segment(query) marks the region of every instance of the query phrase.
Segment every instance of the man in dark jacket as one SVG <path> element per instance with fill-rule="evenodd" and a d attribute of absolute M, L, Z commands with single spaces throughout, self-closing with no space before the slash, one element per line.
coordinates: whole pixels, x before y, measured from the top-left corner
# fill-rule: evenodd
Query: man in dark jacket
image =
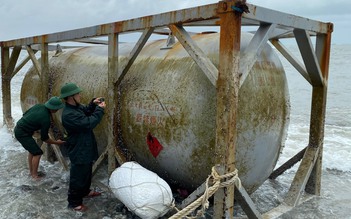
<path fill-rule="evenodd" d="M 40 179 L 43 175 L 38 174 L 38 169 L 41 156 L 43 152 L 36 142 L 32 137 L 35 131 L 40 130 L 41 140 L 49 144 L 62 144 L 66 142 L 60 140 L 56 140 L 49 138 L 48 133 L 51 123 L 52 118 L 51 114 L 56 113 L 59 109 L 63 108 L 64 105 L 58 97 L 52 97 L 44 104 L 37 104 L 33 106 L 23 114 L 23 116 L 17 123 L 14 130 L 15 137 L 28 152 L 28 162 L 30 173 L 33 179 Z"/>
<path fill-rule="evenodd" d="M 104 114 L 105 102 L 100 98 L 95 98 L 86 106 L 80 105 L 81 98 L 80 94 L 81 90 L 75 83 L 66 83 L 61 89 L 61 93 L 60 98 L 64 99 L 66 103 L 62 113 L 62 123 L 67 133 L 67 140 L 68 152 L 71 163 L 70 172 L 70 179 L 68 195 L 68 207 L 78 211 L 84 211 L 88 208 L 83 205 L 83 197 L 90 196 L 90 197 L 100 195 L 100 193 L 90 190 L 92 175 L 92 168 L 93 162 L 97 160 L 98 154 L 97 145 L 93 130 L 100 122 Z"/>

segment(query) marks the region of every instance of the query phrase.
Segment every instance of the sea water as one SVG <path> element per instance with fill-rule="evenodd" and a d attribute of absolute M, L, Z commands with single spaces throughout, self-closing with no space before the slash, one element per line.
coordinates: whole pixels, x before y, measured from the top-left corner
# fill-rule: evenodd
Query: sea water
<path fill-rule="evenodd" d="M 99 188 L 103 192 L 102 196 L 92 199 L 85 199 L 84 203 L 89 207 L 88 211 L 82 214 L 67 209 L 67 193 L 69 178 L 69 172 L 65 171 L 58 162 L 52 164 L 42 159 L 40 163 L 40 170 L 46 173 L 46 177 L 39 181 L 34 181 L 28 176 L 27 153 L 3 124 L 2 104 L 0 104 L 0 111 L 0 218 L 32 219 L 101 218 L 105 219 L 114 218 L 137 218 L 126 209 L 113 195 L 108 189 L 108 175 L 105 167 L 101 168 L 93 178 L 93 185 Z M 327 103 L 325 125 L 325 132 L 322 169 L 323 169 L 321 195 L 315 196 L 292 210 L 280 216 L 279 218 L 351 218 L 350 206 L 351 200 L 351 100 L 351 73 L 351 45 L 332 45 L 329 73 Z M 278 161 L 277 168 L 308 145 L 312 89 L 308 82 L 280 55 L 286 72 L 289 86 L 291 109 L 290 122 L 286 144 Z M 264 213 L 277 206 L 283 201 L 298 167 L 299 163 L 274 180 L 267 180 L 251 197 L 260 212 Z M 22 115 L 20 104 L 20 92 L 22 79 L 31 64 L 27 64 L 12 80 L 12 115 L 16 122 Z M 295 45 L 290 45 L 288 49 L 298 57 L 299 51 Z M 239 206 L 235 206 L 236 216 L 241 217 L 245 215 Z M 211 218 L 212 213 L 208 210 L 206 217 Z"/>

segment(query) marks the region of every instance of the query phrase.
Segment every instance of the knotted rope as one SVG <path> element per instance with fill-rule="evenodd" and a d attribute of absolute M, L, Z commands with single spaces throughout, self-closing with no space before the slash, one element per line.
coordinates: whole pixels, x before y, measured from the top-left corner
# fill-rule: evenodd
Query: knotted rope
<path fill-rule="evenodd" d="M 236 169 L 232 172 L 223 175 L 219 175 L 215 168 L 216 167 L 212 167 L 212 171 L 211 173 L 206 180 L 206 189 L 203 195 L 183 209 L 179 211 L 174 205 L 174 203 L 173 202 L 173 206 L 178 212 L 169 218 L 170 219 L 187 218 L 196 218 L 200 216 L 203 216 L 206 210 L 209 206 L 209 202 L 208 199 L 220 188 L 227 187 L 232 185 L 235 183 L 236 187 L 239 188 L 241 187 L 241 182 L 238 176 L 238 170 Z M 187 215 L 196 210 L 200 205 L 202 205 L 202 209 L 197 212 L 196 217 L 188 217 Z M 213 179 L 213 185 L 209 186 L 211 178 Z"/>

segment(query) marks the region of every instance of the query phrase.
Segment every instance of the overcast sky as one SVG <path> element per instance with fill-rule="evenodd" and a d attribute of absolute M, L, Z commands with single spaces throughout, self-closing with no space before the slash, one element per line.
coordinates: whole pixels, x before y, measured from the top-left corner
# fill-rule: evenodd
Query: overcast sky
<path fill-rule="evenodd" d="M 0 41 L 3 41 L 31 36 L 57 32 L 112 22 L 179 9 L 218 2 L 213 0 L 106 0 L 0 0 Z M 334 23 L 334 30 L 332 38 L 332 43 L 337 44 L 351 44 L 351 0 L 335 0 L 331 1 L 323 0 L 248 0 L 247 2 L 252 4 L 301 16 L 320 21 Z"/>

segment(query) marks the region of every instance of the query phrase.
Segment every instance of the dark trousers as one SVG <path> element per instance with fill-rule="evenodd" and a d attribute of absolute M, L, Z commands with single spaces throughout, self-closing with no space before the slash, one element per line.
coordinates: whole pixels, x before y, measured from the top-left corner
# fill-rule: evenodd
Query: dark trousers
<path fill-rule="evenodd" d="M 87 196 L 89 194 L 90 190 L 92 175 L 92 163 L 88 164 L 75 164 L 71 163 L 70 174 L 70 178 L 68 194 L 68 207 L 72 207 L 73 208 L 78 206 L 82 204 L 83 200 L 83 197 Z"/>

